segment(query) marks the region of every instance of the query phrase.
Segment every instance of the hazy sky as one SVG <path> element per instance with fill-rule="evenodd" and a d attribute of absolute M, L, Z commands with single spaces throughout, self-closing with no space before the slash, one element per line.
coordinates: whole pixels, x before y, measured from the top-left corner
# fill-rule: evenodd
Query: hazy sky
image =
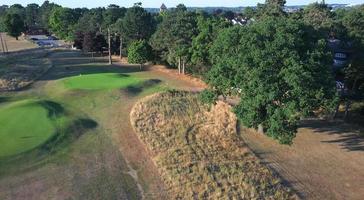
<path fill-rule="evenodd" d="M 180 3 L 182 3 L 188 6 L 223 6 L 227 7 L 246 6 L 251 6 L 255 5 L 259 2 L 261 3 L 266 0 L 51 0 L 49 1 L 68 7 L 86 7 L 90 8 L 95 7 L 104 7 L 110 4 L 116 4 L 121 6 L 128 7 L 132 6 L 136 2 L 142 2 L 144 7 L 159 7 L 163 3 L 165 3 L 167 7 L 173 7 Z M 42 4 L 44 0 L 0 0 L 0 5 L 5 4 L 9 5 L 17 3 L 24 5 L 24 6 L 30 3 Z M 364 0 L 326 0 L 326 3 L 332 3 L 355 4 L 363 4 Z M 314 2 L 318 0 L 287 0 L 287 5 L 303 5 Z"/>

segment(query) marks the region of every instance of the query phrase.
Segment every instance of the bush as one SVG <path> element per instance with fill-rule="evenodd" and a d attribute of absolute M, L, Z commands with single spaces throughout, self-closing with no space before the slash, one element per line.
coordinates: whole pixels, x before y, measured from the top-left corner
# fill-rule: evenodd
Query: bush
<path fill-rule="evenodd" d="M 151 52 L 151 48 L 148 43 L 144 40 L 138 40 L 140 41 L 136 41 L 132 42 L 128 48 L 128 59 L 129 63 L 140 64 L 142 64 L 150 60 L 151 58 L 152 53 Z"/>
<path fill-rule="evenodd" d="M 203 91 L 199 94 L 199 100 L 205 104 L 209 104 L 209 105 L 213 104 L 217 101 L 218 95 L 214 92 L 210 90 L 207 89 Z"/>

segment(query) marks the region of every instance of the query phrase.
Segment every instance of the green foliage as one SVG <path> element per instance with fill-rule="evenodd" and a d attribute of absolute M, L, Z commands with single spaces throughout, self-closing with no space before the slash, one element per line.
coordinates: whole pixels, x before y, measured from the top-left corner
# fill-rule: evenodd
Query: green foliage
<path fill-rule="evenodd" d="M 42 28 L 43 27 L 47 29 L 50 29 L 49 23 L 49 19 L 53 9 L 60 6 L 54 3 L 50 3 L 50 2 L 46 0 L 46 1 L 42 2 L 44 3 L 40 6 L 40 13 L 41 13 L 39 17 L 40 17 L 39 21 L 40 20 L 39 24 Z"/>
<path fill-rule="evenodd" d="M 172 66 L 176 66 L 179 59 L 183 59 L 184 62 L 188 61 L 191 57 L 189 50 L 192 44 L 192 38 L 197 34 L 197 30 L 196 13 L 188 12 L 183 5 L 179 5 L 176 9 L 165 13 L 162 23 L 158 26 L 157 30 L 153 35 L 150 42 L 154 50 L 157 51 L 158 55 L 161 59 L 161 60 L 166 62 Z"/>
<path fill-rule="evenodd" d="M 304 12 L 303 19 L 306 24 L 312 26 L 317 30 L 324 31 L 328 36 L 328 31 L 331 29 L 334 24 L 333 13 L 331 12 L 331 8 L 326 5 L 327 4 L 318 3 L 314 3 L 309 5 L 304 9 Z"/>
<path fill-rule="evenodd" d="M 118 21 L 118 27 L 117 27 L 121 33 L 126 43 L 130 43 L 135 40 L 145 40 L 149 39 L 153 32 L 155 28 L 155 26 L 153 18 L 150 13 L 149 13 L 143 8 L 138 4 L 137 4 L 132 7 L 128 9 L 126 13 L 124 19 L 123 17 L 119 23 Z"/>
<path fill-rule="evenodd" d="M 217 102 L 218 96 L 215 92 L 214 92 L 210 90 L 207 89 L 203 91 L 199 94 L 199 99 L 202 103 L 209 104 L 207 105 L 215 104 L 216 100 Z"/>
<path fill-rule="evenodd" d="M 112 25 L 116 23 L 118 19 L 122 19 L 125 15 L 127 11 L 127 9 L 123 7 L 121 9 L 118 5 L 112 4 L 107 7 L 107 8 L 103 13 L 103 25 L 104 29 L 106 29 L 110 27 Z"/>
<path fill-rule="evenodd" d="M 197 17 L 198 35 L 192 39 L 192 44 L 190 49 L 191 57 L 191 63 L 194 65 L 188 70 L 194 74 L 204 75 L 209 69 L 211 65 L 210 61 L 210 57 L 209 50 L 211 47 L 213 42 L 216 38 L 219 31 L 232 25 L 222 18 L 205 15 L 201 15 Z"/>
<path fill-rule="evenodd" d="M 346 83 L 349 88 L 353 90 L 353 92 L 364 94 L 364 49 L 364 6 L 358 6 L 360 7 L 353 8 L 346 10 L 342 10 L 337 13 L 338 17 L 337 18 L 338 24 L 342 25 L 342 29 L 345 30 L 344 34 L 342 33 L 344 41 L 350 41 L 352 44 L 351 48 L 352 52 L 350 59 L 351 61 L 349 67 L 345 71 L 346 79 Z"/>
<path fill-rule="evenodd" d="M 151 59 L 151 48 L 148 43 L 144 40 L 138 40 L 140 41 L 135 41 L 130 44 L 128 48 L 128 62 L 131 63 L 143 64 Z"/>
<path fill-rule="evenodd" d="M 73 35 L 73 28 L 76 22 L 77 22 L 77 18 L 75 17 L 73 12 L 72 9 L 60 7 L 57 7 L 52 10 L 49 20 L 49 25 L 52 31 L 59 37 L 63 39 L 71 39 Z"/>
<path fill-rule="evenodd" d="M 18 14 L 10 14 L 10 13 L 5 16 L 4 24 L 7 32 L 10 36 L 16 37 L 17 40 L 18 38 L 25 29 L 24 24 L 24 22 Z"/>
<path fill-rule="evenodd" d="M 208 83 L 218 92 L 225 94 L 230 94 L 233 88 L 240 90 L 241 103 L 234 110 L 245 126 L 256 127 L 261 124 L 267 129 L 267 134 L 285 144 L 290 144 L 296 133 L 296 125 L 300 117 L 309 115 L 313 110 L 321 108 L 330 110 L 335 99 L 335 83 L 330 71 L 332 59 L 331 54 L 326 49 L 326 43 L 324 39 L 316 38 L 317 32 L 301 22 L 283 17 L 268 17 L 244 27 L 236 26 L 225 30 L 220 33 L 211 49 L 213 67 L 209 73 Z"/>
<path fill-rule="evenodd" d="M 35 26 L 38 22 L 39 24 L 40 18 L 40 8 L 38 4 L 32 3 L 34 4 L 28 4 L 26 8 L 25 9 L 25 24 L 28 26 Z"/>

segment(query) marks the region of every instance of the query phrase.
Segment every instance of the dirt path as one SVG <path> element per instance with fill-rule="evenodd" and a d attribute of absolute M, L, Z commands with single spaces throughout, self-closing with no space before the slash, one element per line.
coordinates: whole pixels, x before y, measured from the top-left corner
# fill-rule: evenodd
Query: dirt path
<path fill-rule="evenodd" d="M 364 195 L 364 138 L 358 136 L 358 134 L 347 125 L 337 122 L 329 122 L 312 120 L 303 122 L 299 130 L 297 137 L 292 146 L 284 146 L 263 135 L 251 130 L 243 129 L 241 135 L 251 149 L 269 166 L 274 170 L 290 185 L 296 190 L 301 198 L 306 199 L 326 199 L 355 200 L 363 199 Z"/>

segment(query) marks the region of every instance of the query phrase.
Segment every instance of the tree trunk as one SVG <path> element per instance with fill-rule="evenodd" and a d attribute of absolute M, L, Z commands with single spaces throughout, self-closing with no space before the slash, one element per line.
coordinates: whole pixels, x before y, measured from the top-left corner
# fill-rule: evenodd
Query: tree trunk
<path fill-rule="evenodd" d="M 264 128 L 262 124 L 259 124 L 258 127 L 257 132 L 258 130 L 258 133 L 264 134 Z"/>
<path fill-rule="evenodd" d="M 350 104 L 350 100 L 347 100 L 345 105 L 345 109 L 344 120 L 348 120 L 347 119 L 349 115 Z"/>
<path fill-rule="evenodd" d="M 340 101 L 336 107 L 335 112 L 333 116 L 333 119 L 336 119 L 337 116 L 339 111 L 340 103 Z"/>
<path fill-rule="evenodd" d="M 185 74 L 185 61 L 183 59 L 182 66 L 182 74 Z"/>
<path fill-rule="evenodd" d="M 143 68 L 143 64 L 141 62 L 140 66 L 140 70 L 141 72 Z"/>
<path fill-rule="evenodd" d="M 109 63 L 111 66 L 112 62 L 111 49 L 111 41 L 110 28 L 108 28 L 108 45 L 109 59 Z"/>
<path fill-rule="evenodd" d="M 120 36 L 120 60 L 122 57 L 122 51 L 123 45 L 122 36 Z"/>
<path fill-rule="evenodd" d="M 178 72 L 180 75 L 181 71 L 181 59 L 179 56 L 178 61 Z"/>

